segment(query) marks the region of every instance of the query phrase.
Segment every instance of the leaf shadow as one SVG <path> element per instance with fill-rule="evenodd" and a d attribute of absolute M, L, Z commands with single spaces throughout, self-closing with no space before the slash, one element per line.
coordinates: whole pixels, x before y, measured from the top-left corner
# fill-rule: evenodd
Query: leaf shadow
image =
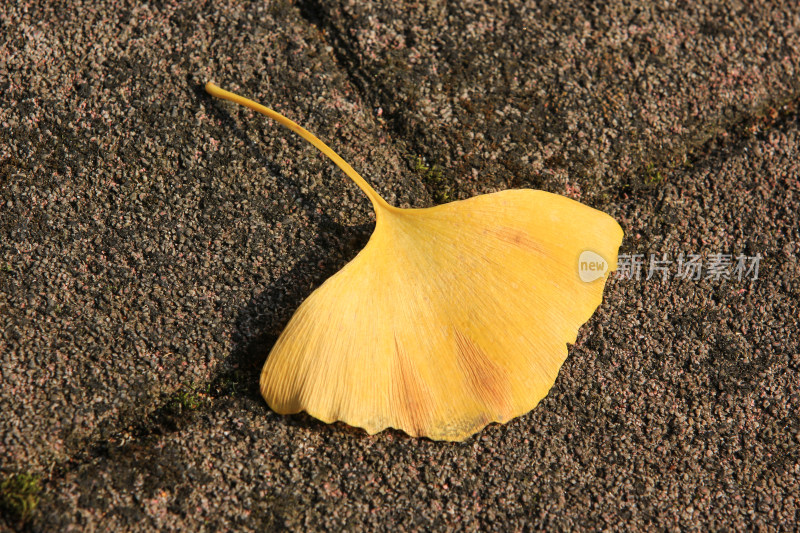
<path fill-rule="evenodd" d="M 374 222 L 349 226 L 341 224 L 325 213 L 318 197 L 312 194 L 303 194 L 298 184 L 284 173 L 283 168 L 265 155 L 260 144 L 252 139 L 228 110 L 215 102 L 200 85 L 197 89 L 197 97 L 212 100 L 214 104 L 206 105 L 207 113 L 222 123 L 222 127 L 238 138 L 246 147 L 250 156 L 254 158 L 275 177 L 277 186 L 293 196 L 302 200 L 299 205 L 307 212 L 317 231 L 313 239 L 306 244 L 304 254 L 295 262 L 290 270 L 276 279 L 263 291 L 255 295 L 238 312 L 232 334 L 234 346 L 211 385 L 210 390 L 213 397 L 234 396 L 244 397 L 265 406 L 259 388 L 260 373 L 267 356 L 296 309 L 313 291 L 359 253 L 366 245 L 374 229 Z M 288 418 L 289 425 L 304 427 L 328 427 L 304 412 Z"/>
<path fill-rule="evenodd" d="M 197 86 L 196 91 L 197 97 L 206 101 L 205 109 L 208 115 L 215 119 L 220 121 L 226 132 L 230 132 L 242 142 L 251 156 L 274 176 L 278 187 L 301 199 L 305 207 L 313 213 L 319 205 L 315 196 L 302 193 L 301 189 L 296 182 L 285 175 L 282 167 L 266 156 L 260 144 L 248 135 L 246 130 L 241 127 L 238 120 L 228 111 L 223 107 L 226 103 L 218 100 L 207 94 L 202 86 Z M 275 125 L 276 132 L 282 127 Z M 245 112 L 237 107 L 237 112 Z"/>
<path fill-rule="evenodd" d="M 233 332 L 234 348 L 225 361 L 223 370 L 216 379 L 211 391 L 218 395 L 242 395 L 262 402 L 258 383 L 261 370 L 269 352 L 296 309 L 309 295 L 327 279 L 337 272 L 365 246 L 373 230 L 374 224 L 343 226 L 323 214 L 319 219 L 318 234 L 307 246 L 308 251 L 295 263 L 291 270 L 279 277 L 263 291 L 255 295 L 238 313 Z"/>

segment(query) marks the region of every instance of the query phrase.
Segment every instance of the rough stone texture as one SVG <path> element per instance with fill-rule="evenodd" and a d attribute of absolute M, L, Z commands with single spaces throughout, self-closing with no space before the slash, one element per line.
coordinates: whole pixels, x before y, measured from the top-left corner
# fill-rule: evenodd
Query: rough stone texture
<path fill-rule="evenodd" d="M 553 2 L 387 2 L 381 8 L 370 2 L 319 2 L 306 10 L 323 27 L 332 28 L 337 55 L 375 106 L 381 106 L 391 125 L 427 160 L 444 168 L 438 194 L 462 197 L 510 186 L 531 186 L 591 199 L 605 192 L 605 186 L 633 173 L 637 178 L 649 168 L 682 160 L 687 149 L 770 104 L 797 94 L 800 62 L 800 10 L 783 2 L 649 2 L 633 0 L 605 3 L 589 1 Z"/>
<path fill-rule="evenodd" d="M 517 530 L 548 528 L 789 529 L 800 519 L 800 385 L 798 229 L 800 19 L 790 5 L 773 1 L 716 8 L 703 5 L 542 3 L 530 10 L 481 4 L 259 3 L 228 8 L 190 3 L 140 7 L 94 2 L 65 9 L 22 3 L 0 7 L 0 471 L 38 473 L 45 487 L 33 518 L 24 525 L 9 514 L 0 519 L 0 530 L 331 530 L 352 529 Z M 323 138 L 395 204 L 421 206 L 507 187 L 540 187 L 588 202 L 616 217 L 626 230 L 623 255 L 727 254 L 763 255 L 758 279 L 615 279 L 608 284 L 606 301 L 581 334 L 550 395 L 532 413 L 456 445 L 415 440 L 391 431 L 372 437 L 340 424 L 329 427 L 305 416 L 279 417 L 257 396 L 256 379 L 268 349 L 300 301 L 362 248 L 370 231 L 370 208 L 358 191 L 311 147 L 267 120 L 205 96 L 201 86 L 208 78 L 273 106 Z"/>
<path fill-rule="evenodd" d="M 210 78 L 267 101 L 341 147 L 342 154 L 390 196 L 389 183 L 401 202 L 425 203 L 424 191 L 335 63 L 326 44 L 290 7 L 209 12 L 197 7 L 111 10 L 76 19 L 73 12 L 15 11 L 8 5 L 2 69 L 3 176 L 2 181 L 2 359 L 4 384 L 0 409 L 11 421 L 0 442 L 0 456 L 38 470 L 67 459 L 87 444 L 119 430 L 121 424 L 145 416 L 181 386 L 209 383 L 232 352 L 246 352 L 258 328 L 262 335 L 277 335 L 300 298 L 357 252 L 369 230 L 369 209 L 353 186 L 313 149 L 278 126 L 205 96 L 201 85 Z M 262 341 L 255 363 L 260 366 L 265 348 Z M 360 224 L 354 231 L 342 226 Z"/>

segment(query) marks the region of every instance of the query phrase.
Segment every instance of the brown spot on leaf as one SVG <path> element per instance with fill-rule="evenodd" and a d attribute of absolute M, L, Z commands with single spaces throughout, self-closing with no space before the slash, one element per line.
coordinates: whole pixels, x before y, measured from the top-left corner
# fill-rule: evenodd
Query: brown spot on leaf
<path fill-rule="evenodd" d="M 502 241 L 521 249 L 543 255 L 544 251 L 541 245 L 530 237 L 527 233 L 520 229 L 508 227 L 499 227 L 487 230 L 487 233 Z"/>
<path fill-rule="evenodd" d="M 458 364 L 470 387 L 473 392 L 493 415 L 497 416 L 499 420 L 505 420 L 511 411 L 512 404 L 509 380 L 506 371 L 490 359 L 485 352 L 466 335 L 458 329 L 454 329 L 457 349 L 456 351 Z"/>
<path fill-rule="evenodd" d="M 395 352 L 392 388 L 392 408 L 397 415 L 403 430 L 412 436 L 420 436 L 424 434 L 430 419 L 429 404 L 430 394 L 421 377 L 409 359 L 405 351 L 394 336 Z"/>

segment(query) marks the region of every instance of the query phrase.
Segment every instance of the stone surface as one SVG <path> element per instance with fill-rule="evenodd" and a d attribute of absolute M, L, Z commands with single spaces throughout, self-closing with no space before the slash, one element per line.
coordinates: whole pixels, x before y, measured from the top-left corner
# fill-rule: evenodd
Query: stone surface
<path fill-rule="evenodd" d="M 618 527 L 702 529 L 790 528 L 800 510 L 797 488 L 800 435 L 799 343 L 797 206 L 786 201 L 799 199 L 797 145 L 800 123 L 796 116 L 760 135 L 715 148 L 692 168 L 673 173 L 658 187 L 618 200 L 619 214 L 631 236 L 623 253 L 677 257 L 680 252 L 702 252 L 708 265 L 708 250 L 763 255 L 758 278 L 683 280 L 614 279 L 604 305 L 581 335 L 549 396 L 531 413 L 504 426 L 493 425 L 461 445 L 414 440 L 392 430 L 372 437 L 340 424 L 329 426 L 304 416 L 283 418 L 269 411 L 257 397 L 218 398 L 196 411 L 159 419 L 156 434 L 110 441 L 53 479 L 37 519 L 43 528 L 134 529 L 140 524 L 164 530 L 309 530 L 414 529 L 495 531 Z"/>
<path fill-rule="evenodd" d="M 799 12 L 787 3 L 651 2 L 633 0 L 600 4 L 590 1 L 552 2 L 387 2 L 317 2 L 306 10 L 324 28 L 331 28 L 335 52 L 373 104 L 382 108 L 388 121 L 424 159 L 443 168 L 443 179 L 433 187 L 438 196 L 466 197 L 498 188 L 532 186 L 593 201 L 611 183 L 624 179 L 642 180 L 659 167 L 683 161 L 686 151 L 749 116 L 797 94 L 800 62 Z"/>
<path fill-rule="evenodd" d="M 357 530 L 370 529 L 499 530 L 605 528 L 713 529 L 790 528 L 800 510 L 800 406 L 798 164 L 798 15 L 782 2 L 732 6 L 622 3 L 603 8 L 580 2 L 498 7 L 476 3 L 446 4 L 278 2 L 230 7 L 186 3 L 132 8 L 97 1 L 64 9 L 22 2 L 0 8 L 0 472 L 39 474 L 44 487 L 39 506 L 25 525 L 8 512 L 0 518 L 0 529 L 65 530 Z M 462 444 L 433 443 L 390 431 L 371 437 L 349 427 L 272 414 L 257 394 L 257 375 L 268 350 L 299 302 L 364 246 L 372 227 L 369 205 L 341 173 L 301 140 L 262 117 L 206 97 L 201 85 L 209 79 L 272 106 L 321 136 L 396 205 L 422 206 L 508 187 L 545 188 L 589 203 L 615 216 L 627 232 L 621 253 L 645 259 L 642 279 L 613 279 L 601 309 L 583 329 L 550 395 L 533 412 L 504 426 L 492 426 Z M 707 267 L 715 254 L 761 256 L 758 278 L 685 280 L 675 276 L 679 254 L 700 254 Z M 673 261 L 666 280 L 646 278 L 651 254 Z"/>
<path fill-rule="evenodd" d="M 179 388 L 211 383 L 225 360 L 249 361 L 249 345 L 258 343 L 247 380 L 252 382 L 264 357 L 267 339 L 278 334 L 294 308 L 309 290 L 353 257 L 368 235 L 371 214 L 359 191 L 312 148 L 272 122 L 206 97 L 201 85 L 209 78 L 268 102 L 341 148 L 341 153 L 396 202 L 425 203 L 424 189 L 350 85 L 320 35 L 298 21 L 296 7 L 205 12 L 198 7 L 114 11 L 109 5 L 95 15 L 77 19 L 73 13 L 6 8 L 11 35 L 4 43 L 3 88 L 2 267 L 2 364 L 4 384 L 0 409 L 11 421 L 0 442 L 0 456 L 40 471 L 149 413 Z"/>

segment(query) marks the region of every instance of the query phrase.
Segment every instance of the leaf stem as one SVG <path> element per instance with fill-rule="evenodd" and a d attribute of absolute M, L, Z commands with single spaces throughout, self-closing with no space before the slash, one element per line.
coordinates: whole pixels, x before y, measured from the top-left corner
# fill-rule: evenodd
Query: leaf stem
<path fill-rule="evenodd" d="M 212 96 L 230 101 L 244 106 L 275 120 L 285 127 L 296 133 L 319 150 L 330 159 L 353 180 L 358 187 L 365 193 L 372 203 L 376 213 L 382 208 L 390 210 L 394 209 L 353 169 L 353 168 L 321 140 L 307 130 L 288 118 L 273 110 L 237 94 L 224 90 L 209 81 L 205 86 L 205 90 Z"/>

